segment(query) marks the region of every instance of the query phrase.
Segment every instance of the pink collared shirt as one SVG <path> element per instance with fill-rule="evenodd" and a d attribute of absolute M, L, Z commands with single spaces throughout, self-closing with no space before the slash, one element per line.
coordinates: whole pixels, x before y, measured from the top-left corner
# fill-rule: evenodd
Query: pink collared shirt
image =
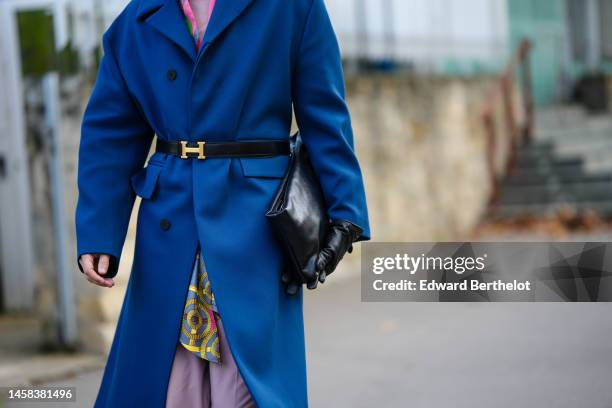
<path fill-rule="evenodd" d="M 180 4 L 186 19 L 190 31 L 193 36 L 198 50 L 202 44 L 202 40 L 216 2 L 216 0 L 180 0 Z"/>

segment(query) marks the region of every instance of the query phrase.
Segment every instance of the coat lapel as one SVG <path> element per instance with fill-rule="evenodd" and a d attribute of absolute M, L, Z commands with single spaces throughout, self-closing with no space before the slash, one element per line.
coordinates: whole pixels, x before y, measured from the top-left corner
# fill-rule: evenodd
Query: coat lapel
<path fill-rule="evenodd" d="M 217 0 L 203 39 L 203 43 L 212 43 L 254 0 Z"/>
<path fill-rule="evenodd" d="M 141 0 L 137 14 L 138 20 L 149 24 L 180 47 L 194 62 L 196 55 L 195 43 L 187 28 L 182 11 L 177 0 Z M 227 0 L 223 1 L 219 0 L 218 3 L 233 2 L 236 0 Z"/>

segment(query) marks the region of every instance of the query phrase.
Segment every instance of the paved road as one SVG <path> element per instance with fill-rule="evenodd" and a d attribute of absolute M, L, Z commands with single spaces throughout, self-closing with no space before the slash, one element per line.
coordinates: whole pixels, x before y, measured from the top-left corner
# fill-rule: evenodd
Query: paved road
<path fill-rule="evenodd" d="M 306 302 L 310 401 L 313 408 L 408 407 L 499 408 L 533 407 L 612 408 L 612 306 L 605 304 L 427 304 L 365 304 L 360 302 L 359 279 L 348 279 L 308 294 Z M 78 386 L 79 407 L 91 406 L 101 376 L 101 372 L 90 372 L 60 383 Z"/>
<path fill-rule="evenodd" d="M 342 286 L 314 294 L 308 298 L 308 337 L 310 396 L 313 407 L 449 407 L 460 408 L 573 407 L 612 408 L 612 306 L 605 304 L 542 303 L 538 304 L 442 304 L 409 303 L 365 304 L 360 302 L 359 280 L 353 280 Z"/>

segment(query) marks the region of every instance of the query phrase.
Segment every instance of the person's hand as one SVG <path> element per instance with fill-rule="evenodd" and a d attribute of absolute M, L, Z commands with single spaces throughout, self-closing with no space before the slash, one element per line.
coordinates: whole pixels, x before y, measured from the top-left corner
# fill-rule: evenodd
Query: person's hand
<path fill-rule="evenodd" d="M 361 228 L 347 221 L 342 220 L 338 220 L 332 222 L 323 247 L 319 253 L 316 262 L 317 276 L 312 282 L 306 282 L 307 288 L 312 290 L 317 287 L 319 282 L 324 283 L 326 279 L 336 268 L 338 264 L 347 252 L 352 252 L 352 244 L 357 241 L 363 232 Z M 289 295 L 295 295 L 303 282 L 288 269 L 280 276 L 285 286 L 285 292 Z"/>
<path fill-rule="evenodd" d="M 317 282 L 324 283 L 326 279 L 335 269 L 346 253 L 351 253 L 353 248 L 353 243 L 357 241 L 363 232 L 361 228 L 348 221 L 342 220 L 336 220 L 331 223 L 331 227 L 327 235 L 325 244 L 318 256 L 316 264 L 318 275 L 318 279 L 311 283 L 307 284 L 308 289 L 313 289 L 317 287 Z"/>
<path fill-rule="evenodd" d="M 295 276 L 289 270 L 285 270 L 281 275 L 281 279 L 285 287 L 285 293 L 290 296 L 295 295 L 298 291 L 302 284 L 302 281 Z"/>
<path fill-rule="evenodd" d="M 79 258 L 79 262 L 88 281 L 96 285 L 109 288 L 114 286 L 114 281 L 110 278 L 105 278 L 104 276 L 108 271 L 110 263 L 110 255 L 104 254 L 84 254 Z"/>

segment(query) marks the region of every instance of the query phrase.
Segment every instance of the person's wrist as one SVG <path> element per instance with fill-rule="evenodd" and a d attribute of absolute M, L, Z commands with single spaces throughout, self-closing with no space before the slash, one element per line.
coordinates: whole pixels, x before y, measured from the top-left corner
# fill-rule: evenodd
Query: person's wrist
<path fill-rule="evenodd" d="M 348 238 L 348 244 L 347 248 L 349 253 L 351 252 L 353 243 L 358 241 L 358 239 L 363 235 L 363 229 L 350 221 L 340 219 L 338 220 L 332 220 L 332 228 L 335 226 L 345 233 Z"/>
<path fill-rule="evenodd" d="M 319 272 L 318 281 L 324 283 L 328 275 L 332 274 L 339 263 L 347 252 L 352 252 L 352 243 L 360 237 L 362 233 L 362 229 L 356 225 L 349 221 L 341 219 L 336 219 L 331 221 L 330 225 L 330 229 L 326 238 L 326 242 L 325 246 L 321 251 L 317 264 Z M 316 282 L 310 286 L 316 287 Z"/>

